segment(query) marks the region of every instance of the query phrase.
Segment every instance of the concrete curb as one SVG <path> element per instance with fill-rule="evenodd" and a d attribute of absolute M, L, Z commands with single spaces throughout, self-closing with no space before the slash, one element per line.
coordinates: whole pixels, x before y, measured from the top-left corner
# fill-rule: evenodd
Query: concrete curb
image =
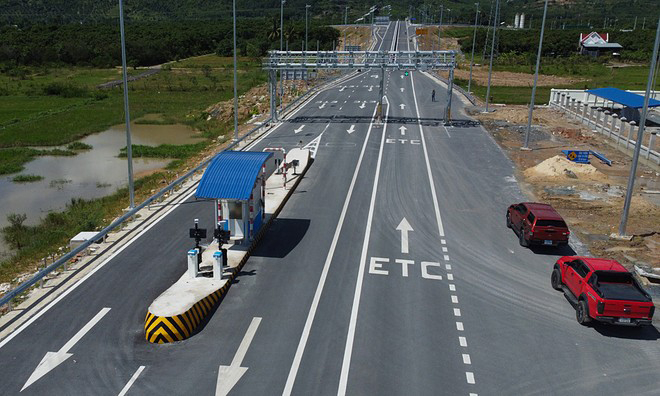
<path fill-rule="evenodd" d="M 240 272 L 272 222 L 279 214 L 305 175 L 314 160 L 310 159 L 306 167 L 295 180 L 294 184 L 288 191 L 280 205 L 261 228 L 243 257 L 237 266 L 233 268 L 227 282 L 220 288 L 216 290 L 196 303 L 188 310 L 172 317 L 158 317 L 147 310 L 144 327 L 146 340 L 151 343 L 158 344 L 169 343 L 177 341 L 182 341 L 194 335 L 203 321 L 210 317 Z"/>

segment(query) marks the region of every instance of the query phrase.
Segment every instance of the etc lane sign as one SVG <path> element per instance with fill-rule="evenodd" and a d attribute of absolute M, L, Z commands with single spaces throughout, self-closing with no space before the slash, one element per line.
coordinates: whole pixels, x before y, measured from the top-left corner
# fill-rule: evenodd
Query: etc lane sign
<path fill-rule="evenodd" d="M 423 279 L 436 280 L 443 280 L 442 276 L 436 273 L 442 268 L 440 262 L 430 261 L 419 261 L 418 265 L 416 260 L 400 258 L 393 259 L 384 257 L 375 257 L 371 256 L 369 260 L 369 273 L 376 275 L 396 275 L 400 274 L 403 277 L 409 277 L 411 272 L 420 274 Z M 401 233 L 401 254 L 409 254 L 409 234 L 415 230 L 412 227 L 405 217 L 404 217 L 395 230 Z"/>

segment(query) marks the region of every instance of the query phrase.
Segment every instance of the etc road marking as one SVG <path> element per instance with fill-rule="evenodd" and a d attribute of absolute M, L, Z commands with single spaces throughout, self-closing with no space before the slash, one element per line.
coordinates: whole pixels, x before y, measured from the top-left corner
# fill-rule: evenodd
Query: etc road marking
<path fill-rule="evenodd" d="M 377 106 L 375 106 L 372 117 L 356 166 L 342 209 L 335 231 L 328 254 L 325 261 L 319 281 L 312 302 L 290 370 L 287 379 L 283 393 L 284 396 L 290 395 L 292 391 L 306 345 L 319 303 L 338 241 L 355 185 L 376 116 Z M 385 136 L 383 131 L 383 137 Z"/>

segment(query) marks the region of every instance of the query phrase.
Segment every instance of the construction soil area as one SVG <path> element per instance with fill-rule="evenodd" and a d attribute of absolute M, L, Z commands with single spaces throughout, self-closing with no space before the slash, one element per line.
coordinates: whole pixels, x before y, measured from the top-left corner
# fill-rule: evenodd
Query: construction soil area
<path fill-rule="evenodd" d="M 337 50 L 341 51 L 344 50 L 344 42 L 348 45 L 359 45 L 362 50 L 368 50 L 371 43 L 371 26 L 365 27 L 361 26 L 357 27 L 352 27 L 336 26 L 334 27 L 340 31 L 340 36 L 337 45 Z"/>
<path fill-rule="evenodd" d="M 476 108 L 467 109 L 470 114 L 481 121 L 485 128 L 505 151 L 517 167 L 517 178 L 523 190 L 536 201 L 548 203 L 558 210 L 567 222 L 573 234 L 589 248 L 592 256 L 615 259 L 631 270 L 635 265 L 660 275 L 660 169 L 640 163 L 637 172 L 635 186 L 625 233 L 633 236 L 631 240 L 612 239 L 610 235 L 618 233 L 632 160 L 631 156 L 616 149 L 599 134 L 567 118 L 559 111 L 547 108 L 535 108 L 529 146 L 531 151 L 522 151 L 528 115 L 528 106 L 497 106 L 493 113 L 483 114 Z M 590 164 L 579 164 L 567 160 L 561 150 L 593 150 L 605 155 L 612 163 L 611 167 L 590 155 Z M 648 285 L 648 278 L 641 277 L 642 281 Z"/>
<path fill-rule="evenodd" d="M 533 74 L 521 73 L 502 71 L 492 71 L 492 85 L 496 86 L 527 87 L 531 88 L 533 84 Z M 586 79 L 562 77 L 551 75 L 543 75 L 539 74 L 538 79 L 538 86 L 550 86 L 554 87 L 573 84 L 585 81 Z M 484 86 L 488 86 L 488 66 L 474 66 L 472 73 L 472 81 L 479 85 Z M 461 64 L 454 70 L 454 77 L 457 79 L 468 80 L 470 75 L 469 62 L 466 64 Z M 448 72 L 438 72 L 436 73 L 448 79 Z"/>

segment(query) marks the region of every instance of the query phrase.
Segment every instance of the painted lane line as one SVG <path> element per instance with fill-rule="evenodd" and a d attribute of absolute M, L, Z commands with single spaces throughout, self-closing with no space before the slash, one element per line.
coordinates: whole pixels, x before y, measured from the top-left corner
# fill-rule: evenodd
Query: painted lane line
<path fill-rule="evenodd" d="M 375 205 L 376 198 L 379 180 L 380 170 L 383 154 L 390 107 L 390 103 L 386 95 L 384 96 L 387 106 L 383 126 L 375 174 L 365 232 L 359 266 L 348 331 L 341 372 L 338 391 L 338 396 L 342 396 L 346 395 L 348 377 L 350 369 L 350 364 L 355 334 L 358 313 L 365 269 L 367 258 L 367 254 Z"/>
<path fill-rule="evenodd" d="M 469 354 L 462 354 L 463 362 L 464 364 L 469 365 L 471 364 L 471 359 Z"/>
<path fill-rule="evenodd" d="M 253 317 L 253 318 L 244 336 L 230 365 L 229 366 L 221 365 L 219 366 L 215 396 L 226 396 L 233 388 L 249 368 L 245 367 L 241 367 L 244 358 L 258 328 L 262 319 L 261 317 Z"/>
<path fill-rule="evenodd" d="M 454 280 L 453 275 L 454 274 L 447 274 L 447 279 L 450 280 Z"/>
<path fill-rule="evenodd" d="M 418 103 L 416 95 L 414 80 L 414 72 L 410 72 L 414 103 L 418 120 L 417 122 L 421 137 L 423 150 L 426 164 L 428 177 L 431 188 L 431 191 L 433 199 L 434 209 L 438 228 L 441 239 L 445 236 L 444 229 L 442 223 L 439 206 L 435 185 L 432 174 L 426 141 L 423 128 L 420 119 L 420 115 Z"/>
<path fill-rule="evenodd" d="M 456 288 L 454 284 L 449 284 L 449 287 L 450 291 L 456 291 Z"/>
<path fill-rule="evenodd" d="M 453 310 L 454 316 L 459 317 L 461 316 L 461 310 L 458 308 L 454 308 Z"/>
<path fill-rule="evenodd" d="M 461 347 L 467 347 L 467 342 L 466 337 L 460 336 L 459 339 L 459 343 Z"/>
<path fill-rule="evenodd" d="M 464 331 L 464 326 L 462 322 L 456 322 L 456 326 L 458 331 Z"/>
<path fill-rule="evenodd" d="M 466 379 L 468 384 L 475 384 L 474 374 L 471 372 L 466 372 Z"/>
<path fill-rule="evenodd" d="M 452 303 L 457 304 L 458 304 L 458 297 L 455 295 L 451 295 L 451 297 Z"/>
<path fill-rule="evenodd" d="M 447 271 L 450 271 L 452 269 L 451 264 L 446 264 L 445 267 Z"/>
<path fill-rule="evenodd" d="M 311 329 L 327 277 L 341 231 L 352 195 L 367 146 L 374 122 L 376 116 L 377 106 L 375 106 L 372 116 L 372 120 L 369 126 L 347 194 L 342 209 L 325 263 L 312 302 L 290 370 L 287 379 L 283 393 L 283 395 L 287 396 L 291 394 L 296 377 Z"/>
<path fill-rule="evenodd" d="M 447 247 L 442 247 L 442 251 L 446 253 L 448 251 Z"/>
<path fill-rule="evenodd" d="M 74 354 L 68 352 L 77 343 L 112 309 L 107 307 L 101 309 L 97 314 L 74 335 L 58 352 L 47 352 L 22 388 L 20 393 L 36 381 L 45 375 L 65 361 Z"/>
<path fill-rule="evenodd" d="M 118 395 L 119 396 L 125 396 L 134 383 L 145 368 L 145 366 L 140 366 L 133 375 Z"/>
<path fill-rule="evenodd" d="M 446 240 L 445 239 L 441 239 L 441 244 L 444 244 L 442 245 L 446 244 Z"/>
<path fill-rule="evenodd" d="M 445 261 L 449 261 L 449 256 L 445 254 L 443 257 Z"/>

